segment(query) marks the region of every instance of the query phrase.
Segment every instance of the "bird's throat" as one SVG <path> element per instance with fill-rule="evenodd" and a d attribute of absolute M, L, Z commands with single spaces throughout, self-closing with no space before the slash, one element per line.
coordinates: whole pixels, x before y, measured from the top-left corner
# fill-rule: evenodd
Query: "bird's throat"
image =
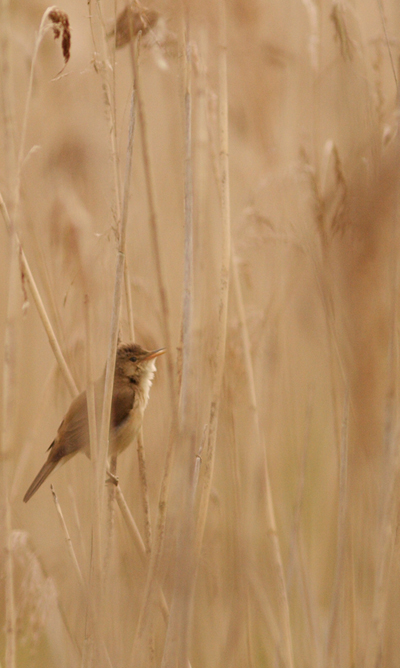
<path fill-rule="evenodd" d="M 137 392 L 140 396 L 138 398 L 140 405 L 141 410 L 144 410 L 146 408 L 149 398 L 150 389 L 152 385 L 153 380 L 156 369 L 155 364 L 155 360 L 149 360 L 145 368 L 141 377 L 137 388 Z M 136 399 L 135 402 L 136 405 Z"/>

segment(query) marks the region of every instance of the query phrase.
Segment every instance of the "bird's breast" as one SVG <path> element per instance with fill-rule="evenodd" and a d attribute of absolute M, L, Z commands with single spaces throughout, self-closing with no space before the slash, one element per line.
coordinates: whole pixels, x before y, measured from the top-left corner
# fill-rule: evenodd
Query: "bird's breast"
<path fill-rule="evenodd" d="M 141 392 L 136 392 L 132 408 L 121 422 L 112 429 L 110 443 L 110 447 L 112 454 L 119 454 L 125 450 L 136 437 L 141 427 L 143 419 L 143 415 L 147 402 Z"/>
<path fill-rule="evenodd" d="M 115 408 L 116 423 L 111 432 L 110 449 L 112 454 L 119 454 L 127 448 L 137 435 L 142 425 L 144 411 L 148 402 L 150 390 L 154 376 L 155 368 L 154 360 L 151 360 L 144 372 L 136 389 L 135 389 L 132 403 L 132 397 L 128 402 L 128 394 L 125 401 L 120 400 Z M 123 403 L 123 410 L 117 410 L 121 408 L 121 403 Z M 129 405 L 130 410 L 126 411 Z"/>

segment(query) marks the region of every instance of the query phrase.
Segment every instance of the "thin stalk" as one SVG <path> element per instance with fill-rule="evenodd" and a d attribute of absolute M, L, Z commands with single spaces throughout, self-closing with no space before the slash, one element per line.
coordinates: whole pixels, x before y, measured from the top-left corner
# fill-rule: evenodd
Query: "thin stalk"
<path fill-rule="evenodd" d="M 150 507 L 148 487 L 145 454 L 143 439 L 143 429 L 141 428 L 137 437 L 137 449 L 138 461 L 139 475 L 141 494 L 142 504 L 144 519 L 144 532 L 146 549 L 146 553 L 150 556 L 151 550 L 151 543 L 152 539 Z"/>
<path fill-rule="evenodd" d="M 137 448 L 139 475 L 142 502 L 144 517 L 146 551 L 150 554 L 151 548 L 151 518 L 146 467 L 144 443 L 143 442 L 143 430 L 140 429 L 137 439 Z M 132 304 L 131 286 L 127 258 L 125 258 L 124 275 L 125 296 L 127 308 L 130 341 L 135 341 L 135 337 L 134 320 Z M 127 181 L 125 181 L 124 202 L 128 203 L 129 192 L 126 191 Z M 132 94 L 134 95 L 134 88 Z"/>
<path fill-rule="evenodd" d="M 156 528 L 152 546 L 151 556 L 142 606 L 132 651 L 131 663 L 137 663 L 137 647 L 142 643 L 145 632 L 151 621 L 151 611 L 154 597 L 156 593 L 158 570 L 163 547 L 171 473 L 174 457 L 177 428 L 177 412 L 175 400 L 176 393 L 172 352 L 172 339 L 169 321 L 169 310 L 165 279 L 162 267 L 159 237 L 159 224 L 155 204 L 154 187 L 148 145 L 147 126 L 140 83 L 139 70 L 134 42 L 130 41 L 131 59 L 136 96 L 141 137 L 143 164 L 148 198 L 150 231 L 160 299 L 162 319 L 162 329 L 167 351 L 167 363 L 170 391 L 171 413 L 172 417 L 169 437 L 166 450 L 163 474 L 160 487 Z"/>
<path fill-rule="evenodd" d="M 207 127 L 206 72 L 206 67 L 208 48 L 207 32 L 205 26 L 200 26 L 197 58 L 193 62 L 193 68 L 197 67 L 197 76 L 193 80 L 196 85 L 196 100 L 197 118 L 195 138 L 195 156 L 196 174 L 195 178 L 196 188 L 196 217 L 198 230 L 206 229 L 206 203 L 208 195 L 208 179 L 207 162 L 209 147 Z M 203 451 L 206 447 L 208 436 L 208 424 L 204 424 L 201 441 L 195 460 L 192 490 L 193 506 L 197 498 Z"/>
<path fill-rule="evenodd" d="M 261 442 L 258 411 L 253 368 L 250 351 L 250 341 L 247 326 L 243 300 L 236 260 L 232 260 L 233 290 L 239 317 L 243 353 L 251 407 L 258 448 L 262 453 L 262 457 L 264 461 L 264 471 L 266 490 L 266 504 L 267 532 L 271 539 L 274 572 L 278 589 L 279 615 L 281 622 L 281 630 L 283 645 L 282 654 L 286 668 L 293 668 L 293 653 L 288 598 L 282 558 L 276 522 L 271 483 L 269 473 L 266 454 Z"/>
<path fill-rule="evenodd" d="M 129 333 L 129 337 L 131 342 L 135 341 L 134 315 L 133 313 L 132 300 L 131 283 L 127 259 L 127 257 L 125 261 L 124 272 L 124 276 L 125 298 L 127 310 Z"/>
<path fill-rule="evenodd" d="M 75 491 L 72 485 L 70 483 L 68 486 L 68 492 L 70 504 L 70 508 L 72 512 L 75 523 L 75 528 L 78 536 L 79 542 L 79 548 L 82 558 L 83 563 L 86 563 L 86 559 L 87 551 L 86 545 L 84 541 L 83 529 L 81 521 L 80 513 L 78 509 L 77 499 Z"/>
<path fill-rule="evenodd" d="M 141 428 L 136 438 L 140 487 L 144 520 L 144 531 L 146 550 L 147 554 L 150 555 L 151 549 L 152 532 L 151 525 L 151 516 L 148 486 L 148 482 L 143 433 L 143 429 Z M 133 315 L 131 289 L 127 262 L 125 262 L 124 273 L 125 294 L 127 303 L 129 332 L 131 342 L 135 341 L 134 319 Z"/>
<path fill-rule="evenodd" d="M 59 516 L 61 527 L 65 537 L 69 554 L 75 569 L 82 591 L 85 596 L 87 595 L 87 589 L 76 555 L 64 517 L 63 513 L 53 486 L 51 485 L 51 489 L 58 516 Z M 113 667 L 103 637 L 99 636 L 97 640 L 101 649 L 104 660 L 109 668 Z M 91 615 L 92 624 L 95 631 L 95 635 L 99 634 L 98 626 L 96 626 L 96 617 L 97 619 L 96 609 L 93 605 L 93 600 L 89 600 L 89 604 Z M 90 665 L 93 658 L 92 652 L 87 653 L 84 649 L 82 660 L 82 665 Z"/>
<path fill-rule="evenodd" d="M 74 397 L 78 394 L 78 389 L 66 362 L 46 311 L 38 289 L 17 233 L 16 231 L 15 236 L 19 254 L 23 276 L 27 283 L 31 292 L 32 296 L 48 338 L 50 344 L 71 395 Z M 4 219 L 8 233 L 11 234 L 14 226 L 11 220 L 4 200 L 0 193 L 0 209 Z"/>
<path fill-rule="evenodd" d="M 91 319 L 89 295 L 86 293 L 84 303 L 85 335 L 86 339 L 86 386 L 88 414 L 90 455 L 93 473 L 91 480 L 92 520 L 92 544 L 90 553 L 89 576 L 87 591 L 86 623 L 85 628 L 85 642 L 82 660 L 82 668 L 89 668 L 93 665 L 94 655 L 94 644 L 93 640 L 96 636 L 97 629 L 95 627 L 96 623 L 93 611 L 100 608 L 101 576 L 101 535 L 100 502 L 97 483 L 98 459 L 97 443 L 98 442 L 95 395 L 93 376 Z M 84 287 L 87 288 L 86 283 L 84 279 Z"/>
<path fill-rule="evenodd" d="M 111 560 L 112 548 L 112 537 L 114 529 L 115 512 L 114 511 L 114 498 L 115 496 L 113 486 L 109 486 L 107 492 L 107 512 L 106 525 L 107 523 L 106 532 L 106 544 L 103 565 L 103 571 L 106 577 L 109 572 L 109 568 Z M 116 478 L 117 472 L 117 454 L 110 455 L 108 469 L 110 474 Z"/>
<path fill-rule="evenodd" d="M 345 558 L 346 539 L 348 534 L 347 527 L 348 487 L 347 481 L 348 475 L 348 428 L 349 406 L 349 391 L 347 387 L 344 401 L 340 453 L 339 492 L 339 504 L 337 538 L 337 550 L 331 610 L 327 639 L 326 655 L 324 663 L 326 666 L 335 665 L 338 656 L 334 652 L 340 648 L 338 623 L 340 619 L 340 604 L 343 593 L 344 577 L 343 573 Z"/>
<path fill-rule="evenodd" d="M 9 412 L 13 402 L 13 378 L 15 359 L 15 355 L 12 347 L 15 342 L 15 293 L 18 276 L 17 246 L 15 235 L 10 229 L 10 236 L 9 240 L 10 256 L 7 314 L 4 345 L 2 408 L 2 426 L 0 438 L 0 461 L 2 488 L 2 493 L 0 499 L 0 514 L 5 518 L 4 535 L 4 571 L 5 589 L 4 593 L 5 615 L 5 668 L 16 668 L 16 614 L 14 592 L 14 570 L 12 546 L 12 526 L 10 502 L 10 480 L 7 461 L 7 456 L 11 443 L 10 432 L 13 426 L 9 417 L 15 413 Z M 0 36 L 1 92 L 4 146 L 4 154 L 6 174 L 14 175 L 15 153 L 13 129 L 13 104 L 10 49 L 10 9 L 8 0 L 2 0 L 0 11 Z M 0 204 L 4 205 L 1 197 Z"/>
<path fill-rule="evenodd" d="M 129 191 L 131 179 L 133 145 L 135 121 L 135 98 L 134 91 L 132 91 L 131 102 L 130 119 L 126 160 L 124 192 L 121 223 L 116 265 L 115 282 L 112 314 L 110 332 L 108 356 L 107 360 L 100 432 L 99 451 L 98 482 L 100 498 L 100 509 L 104 504 L 104 482 L 106 475 L 106 470 L 108 450 L 108 437 L 111 413 L 111 405 L 116 353 L 117 349 L 122 292 L 123 274 L 125 259 L 126 234 L 128 207 Z"/>
<path fill-rule="evenodd" d="M 164 538 L 170 477 L 172 466 L 175 442 L 176 426 L 172 424 L 170 431 L 162 480 L 160 490 L 158 505 L 158 512 L 155 536 L 152 546 L 151 555 L 141 610 L 131 654 L 131 665 L 136 667 L 140 665 L 138 658 L 141 650 L 142 644 L 146 629 L 151 623 L 151 614 L 153 602 L 156 592 L 158 581 L 158 570 L 161 557 Z"/>
<path fill-rule="evenodd" d="M 121 202 L 121 184 L 120 167 L 117 146 L 116 99 L 115 82 L 115 50 L 111 52 L 108 43 L 105 24 L 102 12 L 101 2 L 96 0 L 96 4 L 101 32 L 101 55 L 100 72 L 103 82 L 103 90 L 106 103 L 107 118 L 109 123 L 113 176 L 115 196 L 115 204 L 117 224 L 117 233 L 119 237 L 121 231 L 124 201 Z M 134 322 L 130 280 L 128 263 L 125 258 L 124 273 L 124 278 L 125 298 L 131 341 L 134 341 Z M 93 26 L 92 16 L 90 11 L 90 22 L 93 42 L 95 50 L 95 63 L 97 55 L 95 33 Z M 111 85 L 107 76 L 107 71 L 111 68 Z M 91 0 L 88 7 L 91 8 Z"/>
<path fill-rule="evenodd" d="M 299 479 L 290 540 L 288 563 L 286 570 L 286 584 L 289 602 L 295 574 L 297 573 L 298 578 L 301 589 L 300 595 L 303 601 L 303 608 L 306 612 L 305 617 L 308 635 L 305 639 L 310 644 L 310 657 L 311 665 L 317 666 L 321 664 L 319 653 L 319 647 L 316 630 L 315 607 L 311 594 L 309 580 L 309 575 L 307 571 L 304 555 L 304 542 L 300 530 L 300 525 L 304 502 L 304 496 L 306 465 L 310 435 L 311 419 L 313 399 L 313 389 L 309 394 L 306 407 L 305 424 L 305 430 L 303 442 L 303 449 L 302 460 L 300 466 Z"/>
<path fill-rule="evenodd" d="M 208 431 L 208 425 L 206 424 L 203 429 L 202 440 L 198 451 L 196 457 L 195 461 L 193 481 L 192 489 L 193 505 L 196 498 L 199 481 L 202 461 L 202 453 L 205 445 L 207 441 Z"/>
<path fill-rule="evenodd" d="M 288 563 L 286 570 L 286 577 L 288 597 L 292 588 L 295 570 L 296 548 L 298 553 L 300 550 L 299 542 L 300 526 L 304 502 L 305 475 L 306 471 L 306 463 L 308 455 L 308 449 L 310 438 L 310 433 L 312 409 L 313 389 L 309 394 L 306 407 L 305 424 L 305 431 L 303 440 L 302 457 L 299 469 L 299 479 L 297 486 L 296 500 L 291 531 Z"/>
<path fill-rule="evenodd" d="M 110 68 L 113 70 L 111 63 L 111 58 L 109 50 L 104 19 L 103 19 L 101 2 L 96 0 L 96 4 L 100 26 L 102 36 L 100 48 L 101 48 L 101 62 L 100 73 L 102 77 L 103 85 L 103 90 L 106 102 L 107 115 L 109 124 L 114 186 L 115 194 L 116 217 L 118 225 L 118 233 L 121 233 L 123 213 L 121 213 L 123 205 L 121 207 L 121 193 L 119 165 L 117 146 L 117 129 L 115 113 L 115 88 L 110 86 L 107 73 Z M 96 46 L 92 21 L 91 17 L 92 36 L 95 48 Z M 96 50 L 95 56 L 98 54 Z"/>
<path fill-rule="evenodd" d="M 207 451 L 205 457 L 203 484 L 201 492 L 196 534 L 196 551 L 199 558 L 207 515 L 214 465 L 219 409 L 225 360 L 227 321 L 230 270 L 231 241 L 230 218 L 229 142 L 228 123 L 227 52 L 226 19 L 226 7 L 225 0 L 221 0 L 219 4 L 219 42 L 218 69 L 219 91 L 220 176 L 222 241 L 221 252 L 221 264 L 216 347 L 214 355 L 215 365 L 210 413 Z"/>
<path fill-rule="evenodd" d="M 1 96 L 3 124 L 4 158 L 4 173 L 8 175 L 10 180 L 8 185 L 12 182 L 12 178 L 15 172 L 16 154 L 14 135 L 15 115 L 14 110 L 15 104 L 13 92 L 12 71 L 12 62 L 10 44 L 10 36 L 11 32 L 10 19 L 10 0 L 2 0 L 0 7 L 0 55 L 1 77 Z"/>
<path fill-rule="evenodd" d="M 25 156 L 25 148 L 28 120 L 32 95 L 34 72 L 36 64 L 38 52 L 42 41 L 46 33 L 51 27 L 51 23 L 49 20 L 49 16 L 52 11 L 57 8 L 52 6 L 47 8 L 43 14 L 35 42 L 32 58 L 29 78 L 27 94 L 20 136 L 20 143 L 17 164 L 17 170 L 14 188 L 13 211 L 13 217 L 19 204 L 20 192 L 20 186 L 22 169 Z"/>
<path fill-rule="evenodd" d="M 192 113 L 191 90 L 191 50 L 189 26 L 189 19 L 187 15 L 186 26 L 185 69 L 184 73 L 185 83 L 185 168 L 184 201 L 185 223 L 184 258 L 183 320 L 182 327 L 183 354 L 182 361 L 182 375 L 180 409 L 180 422 L 190 424 L 191 415 L 187 415 L 191 408 L 188 404 L 193 397 L 192 357 L 193 299 L 193 197 L 192 154 Z"/>
<path fill-rule="evenodd" d="M 264 472 L 266 487 L 266 510 L 269 536 L 271 537 L 274 567 L 279 596 L 279 609 L 284 645 L 282 655 L 285 665 L 289 668 L 293 668 L 293 654 L 288 599 L 281 553 L 277 531 L 271 486 L 265 450 L 261 444 L 254 376 L 250 352 L 250 345 L 239 278 L 235 260 L 229 244 L 229 259 L 232 259 L 233 289 L 238 312 L 243 349 L 244 361 L 248 385 L 250 403 L 259 451 L 262 451 L 262 457 L 264 464 Z M 212 448 L 207 454 L 203 487 L 203 493 L 201 498 L 198 525 L 198 552 L 200 551 L 206 518 L 214 459 L 214 453 Z M 228 150 L 226 145 L 225 151 L 221 151 L 220 165 L 216 160 L 216 154 L 213 150 L 213 166 L 217 181 L 222 210 L 226 207 L 226 175 L 223 171 L 224 167 L 223 162 L 224 153 L 228 158 Z M 213 398 L 210 416 L 210 426 L 216 404 Z M 212 436 L 215 443 L 216 434 Z M 221 125 L 221 112 L 220 108 L 220 127 Z M 224 70 L 226 74 L 226 61 Z M 222 98 L 220 95 L 220 107 Z M 221 276 L 221 285 L 223 280 Z M 211 141 L 211 149 L 213 145 Z"/>
<path fill-rule="evenodd" d="M 86 294 L 84 300 L 84 313 L 85 327 L 86 349 L 86 390 L 88 410 L 89 433 L 90 443 L 90 459 L 95 469 L 97 462 L 97 428 L 94 383 L 93 376 L 92 347 L 92 334 L 91 327 L 90 304 L 89 294 Z"/>
<path fill-rule="evenodd" d="M 246 534 L 246 520 L 243 512 L 244 504 L 244 500 L 241 485 L 241 476 L 239 460 L 239 450 L 237 440 L 235 437 L 234 429 L 235 417 L 231 408 L 230 424 L 232 425 L 232 437 L 230 438 L 232 445 L 231 455 L 232 477 L 234 484 L 234 499 L 233 508 L 235 532 L 234 538 L 235 559 L 238 565 L 237 570 L 238 575 L 235 582 L 237 595 L 240 599 L 245 601 L 245 610 L 239 608 L 238 614 L 232 624 L 234 628 L 234 621 L 245 630 L 244 635 L 246 642 L 246 665 L 250 668 L 254 668 L 254 651 L 251 640 L 251 634 L 249 589 L 249 585 L 247 573 L 248 569 L 245 559 L 245 552 L 242 547 L 243 543 L 243 538 Z M 228 402 L 228 406 L 233 406 L 233 399 L 231 390 L 229 387 Z M 231 647 L 229 651 L 231 657 L 233 651 Z"/>
<path fill-rule="evenodd" d="M 16 638 L 17 634 L 16 627 L 16 614 L 14 592 L 14 573 L 12 543 L 12 535 L 11 512 L 9 499 L 7 495 L 5 498 L 6 521 L 5 526 L 6 535 L 5 562 L 5 595 L 6 617 L 5 623 L 6 629 L 5 668 L 16 668 Z"/>
<path fill-rule="evenodd" d="M 137 550 L 143 565 L 146 565 L 146 547 L 136 523 L 126 502 L 119 484 L 110 483 L 114 486 L 116 500 L 126 525 L 130 536 Z"/>
<path fill-rule="evenodd" d="M 135 52 L 135 47 L 133 41 L 130 42 L 131 54 L 131 59 L 136 96 L 142 147 L 142 155 L 149 210 L 149 221 L 152 246 L 155 263 L 162 317 L 162 325 L 163 335 L 167 352 L 166 356 L 167 360 L 168 374 L 170 386 L 170 399 L 173 410 L 175 410 L 175 387 L 174 374 L 171 350 L 172 340 L 169 321 L 169 308 L 166 285 L 162 263 L 159 236 L 159 223 L 155 200 L 155 190 L 150 161 L 147 121 L 145 114 L 138 63 L 138 56 Z"/>
<path fill-rule="evenodd" d="M 87 591 L 86 590 L 85 585 L 81 570 L 76 555 L 69 532 L 65 521 L 64 516 L 53 485 L 51 484 L 50 486 L 53 497 L 54 502 L 61 526 L 66 542 L 68 551 L 79 581 L 81 587 L 83 592 Z"/>
<path fill-rule="evenodd" d="M 381 494 L 378 518 L 377 544 L 379 548 L 375 558 L 375 569 L 374 595 L 372 611 L 372 632 L 370 636 L 370 648 L 368 654 L 368 665 L 372 668 L 381 665 L 382 659 L 385 634 L 385 625 L 392 572 L 392 566 L 397 530 L 399 496 L 400 458 L 398 450 L 398 436 L 399 430 L 396 395 L 397 385 L 398 352 L 396 347 L 397 327 L 399 271 L 397 252 L 399 247 L 400 237 L 398 229 L 398 214 L 400 207 L 400 191 L 397 185 L 395 205 L 392 215 L 392 251 L 390 259 L 391 323 L 387 365 L 388 384 L 386 397 L 381 487 Z M 397 162 L 400 155 L 400 140 L 397 136 Z"/>
<path fill-rule="evenodd" d="M 123 216 L 124 198 L 121 204 L 121 186 L 120 167 L 117 146 L 116 100 L 115 87 L 115 48 L 111 53 L 108 43 L 105 24 L 102 13 L 101 3 L 97 0 L 96 3 L 101 31 L 102 36 L 101 43 L 102 54 L 101 55 L 101 75 L 103 79 L 103 88 L 108 112 L 107 115 L 109 123 L 114 184 L 117 227 L 118 235 L 120 234 Z M 134 321 L 132 305 L 131 289 L 128 262 L 125 259 L 124 274 L 124 278 L 125 298 L 131 341 L 134 341 Z M 107 76 L 108 63 L 111 63 L 111 85 Z M 91 20 L 92 35 L 94 46 L 96 47 L 93 25 Z"/>
<path fill-rule="evenodd" d="M 184 666 L 188 658 L 195 576 L 194 543 L 193 487 L 195 452 L 195 388 L 193 350 L 193 195 L 192 172 L 192 109 L 191 86 L 191 52 L 189 2 L 186 2 L 184 35 L 185 53 L 184 63 L 185 101 L 185 179 L 184 202 L 185 224 L 183 309 L 182 326 L 182 376 L 179 407 L 179 434 L 178 438 L 181 475 L 182 505 L 175 566 L 174 589 L 172 598 L 170 619 L 165 643 L 161 668 L 172 668 L 177 665 Z"/>
<path fill-rule="evenodd" d="M 146 546 L 140 534 L 139 530 L 127 504 L 119 484 L 115 485 L 115 490 L 117 503 L 127 527 L 129 534 L 133 541 L 144 566 L 148 563 Z M 168 624 L 169 614 L 168 606 L 163 592 L 160 586 L 159 590 L 160 598 L 160 606 L 164 621 L 166 625 Z"/>
<path fill-rule="evenodd" d="M 5 518 L 5 606 L 6 627 L 5 668 L 16 668 L 16 614 L 14 594 L 14 572 L 12 546 L 12 531 L 9 492 L 10 471 L 8 462 L 12 441 L 12 432 L 15 426 L 12 416 L 16 416 L 16 398 L 15 394 L 16 386 L 16 359 L 17 321 L 19 296 L 18 263 L 18 248 L 15 231 L 9 239 L 10 244 L 9 248 L 10 256 L 8 293 L 7 314 L 4 342 L 2 416 L 2 424 L 0 450 L 0 463 L 2 475 L 2 495 L 3 511 Z"/>

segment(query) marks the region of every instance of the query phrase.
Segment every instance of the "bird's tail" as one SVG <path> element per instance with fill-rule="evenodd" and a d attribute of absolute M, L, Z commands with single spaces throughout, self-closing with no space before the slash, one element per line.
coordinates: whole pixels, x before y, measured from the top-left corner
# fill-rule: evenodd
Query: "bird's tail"
<path fill-rule="evenodd" d="M 51 461 L 47 460 L 29 487 L 23 499 L 26 504 L 29 500 L 38 489 L 52 472 L 61 464 L 60 460 L 56 461 Z"/>

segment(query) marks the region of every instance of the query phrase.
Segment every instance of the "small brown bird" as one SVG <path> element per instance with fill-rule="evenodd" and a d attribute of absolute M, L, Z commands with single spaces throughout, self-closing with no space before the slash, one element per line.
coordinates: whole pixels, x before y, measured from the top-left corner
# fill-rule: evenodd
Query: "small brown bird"
<path fill-rule="evenodd" d="M 118 455 L 126 449 L 136 436 L 142 424 L 143 414 L 148 402 L 150 389 L 155 371 L 155 358 L 164 353 L 165 349 L 149 351 L 134 343 L 119 345 L 117 352 L 115 369 L 111 413 L 109 451 L 109 455 Z M 89 423 L 86 390 L 73 400 L 58 430 L 56 437 L 50 446 L 47 460 L 31 484 L 22 501 L 27 502 L 53 471 L 79 452 L 83 452 L 90 457 Z M 95 398 L 97 423 L 99 423 L 102 406 L 105 372 L 95 384 Z"/>

